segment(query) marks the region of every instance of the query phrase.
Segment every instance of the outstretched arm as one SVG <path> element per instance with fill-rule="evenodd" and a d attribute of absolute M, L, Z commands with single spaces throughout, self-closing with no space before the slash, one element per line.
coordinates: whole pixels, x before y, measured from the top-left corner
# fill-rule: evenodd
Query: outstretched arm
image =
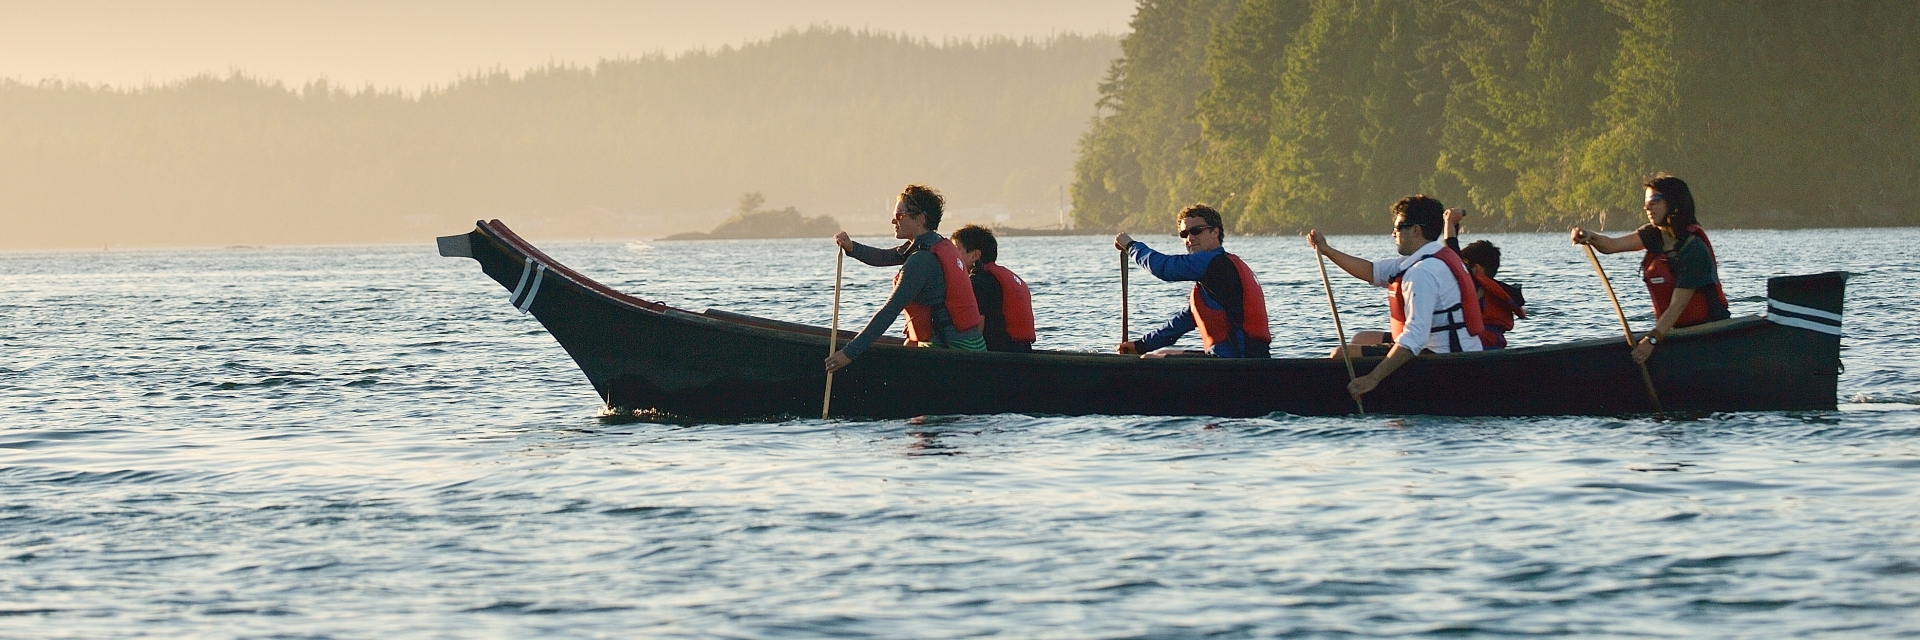
<path fill-rule="evenodd" d="M 1332 248 L 1326 242 L 1325 238 L 1316 230 L 1310 230 L 1307 235 L 1307 241 L 1310 247 L 1329 258 L 1340 268 L 1354 277 L 1372 283 L 1374 274 L 1373 262 L 1350 255 Z"/>
<path fill-rule="evenodd" d="M 839 232 L 834 238 L 836 243 L 845 254 L 869 266 L 895 266 L 903 264 L 907 257 L 905 246 L 893 248 L 879 248 L 867 246 L 851 240 L 846 232 Z"/>
<path fill-rule="evenodd" d="M 902 269 L 900 279 L 884 305 L 877 311 L 863 330 L 840 351 L 828 358 L 826 365 L 828 373 L 845 367 L 865 352 L 877 338 L 884 334 L 898 318 L 907 304 L 913 301 L 920 291 L 933 282 L 932 276 L 939 273 L 939 267 L 929 253 L 928 258 L 916 261 Z"/>
<path fill-rule="evenodd" d="M 1657 320 L 1656 326 L 1639 340 L 1632 351 L 1632 356 L 1636 363 L 1644 363 L 1651 355 L 1657 343 L 1675 326 L 1693 297 L 1699 294 L 1696 289 L 1674 288 L 1667 309 Z"/>
<path fill-rule="evenodd" d="M 1349 394 L 1357 398 L 1373 390 L 1387 377 L 1404 364 L 1414 359 L 1417 354 L 1413 351 L 1396 343 L 1391 349 L 1386 358 L 1370 372 L 1351 381 L 1348 387 Z"/>
<path fill-rule="evenodd" d="M 1151 274 L 1164 281 L 1174 282 L 1181 281 L 1198 281 L 1203 277 L 1212 261 L 1218 254 L 1211 253 L 1201 254 L 1166 254 L 1155 251 L 1142 242 L 1135 241 L 1129 247 L 1128 251 L 1130 259 Z"/>
<path fill-rule="evenodd" d="M 1136 348 L 1142 353 L 1173 345 L 1180 338 L 1195 329 L 1197 325 L 1190 309 L 1182 309 L 1160 327 L 1133 342 Z"/>
<path fill-rule="evenodd" d="M 1638 233 L 1630 233 L 1621 237 L 1610 237 L 1578 227 L 1570 229 L 1570 241 L 1575 244 L 1589 244 L 1601 253 L 1609 254 L 1646 249 Z"/>

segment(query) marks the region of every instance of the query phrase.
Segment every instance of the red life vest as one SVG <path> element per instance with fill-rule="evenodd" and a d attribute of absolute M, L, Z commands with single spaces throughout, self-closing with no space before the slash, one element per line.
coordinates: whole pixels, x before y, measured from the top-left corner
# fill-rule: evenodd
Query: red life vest
<path fill-rule="evenodd" d="M 1207 350 L 1211 352 L 1213 347 L 1219 343 L 1232 341 L 1232 332 L 1236 328 L 1244 332 L 1248 340 L 1253 342 L 1268 343 L 1271 339 L 1263 291 L 1250 270 L 1238 256 L 1222 252 L 1223 256 L 1230 260 L 1240 279 L 1242 318 L 1239 326 L 1235 327 L 1223 309 L 1214 309 L 1204 303 L 1202 286 L 1196 283 L 1189 295 L 1190 309 Z"/>
<path fill-rule="evenodd" d="M 1674 282 L 1675 276 L 1670 265 L 1668 254 L 1659 247 L 1647 247 L 1641 264 L 1642 276 L 1652 298 L 1656 320 L 1664 315 L 1670 305 L 1675 286 Z M 1712 295 L 1724 309 L 1728 306 L 1728 301 L 1720 285 L 1716 282 L 1695 292 L 1676 324 L 1675 328 L 1690 326 L 1706 322 L 1709 316 L 1707 296 Z M 1692 235 L 1706 245 L 1710 256 L 1717 266 L 1717 260 L 1710 241 L 1700 226 L 1696 224 L 1686 228 Z"/>
<path fill-rule="evenodd" d="M 1037 340 L 1030 290 L 1026 283 L 1017 275 L 996 263 L 982 263 L 977 266 L 994 277 L 1000 286 L 1002 301 L 1002 313 L 1005 323 L 1005 329 L 1011 339 L 1017 342 L 1032 343 Z"/>
<path fill-rule="evenodd" d="M 1461 351 L 1456 330 L 1464 327 L 1471 336 L 1481 336 L 1485 331 L 1480 304 L 1462 304 L 1435 311 L 1436 316 L 1445 315 L 1448 323 L 1432 325 L 1431 331 L 1447 331 L 1453 352 Z M 1414 264 L 1429 258 L 1437 258 L 1448 266 L 1460 291 L 1460 298 L 1463 302 L 1479 299 L 1473 286 L 1474 281 L 1456 252 L 1449 248 L 1443 247 L 1438 251 L 1415 260 Z M 1407 269 L 1394 276 L 1389 285 L 1390 298 L 1389 303 L 1392 340 L 1397 342 L 1404 329 L 1407 317 L 1406 305 L 1401 294 L 1402 278 L 1413 265 L 1409 265 Z M 1459 312 L 1463 317 L 1463 322 L 1453 322 L 1453 312 Z"/>
<path fill-rule="evenodd" d="M 1495 327 L 1502 331 L 1510 331 L 1514 328 L 1516 318 L 1525 319 L 1526 315 L 1523 309 L 1515 304 L 1505 285 L 1496 280 L 1476 273 L 1474 278 L 1482 294 L 1481 300 L 1483 325 L 1487 327 Z"/>
<path fill-rule="evenodd" d="M 1504 333 L 1514 328 L 1516 318 L 1525 319 L 1526 315 L 1523 309 L 1515 303 L 1507 287 L 1498 281 L 1486 276 L 1476 273 L 1472 275 L 1481 294 L 1480 301 L 1482 310 L 1483 326 L 1487 330 L 1478 335 L 1485 349 L 1501 349 L 1507 347 Z"/>
<path fill-rule="evenodd" d="M 961 262 L 961 256 L 957 248 L 948 240 L 944 238 L 926 249 L 934 255 L 941 267 L 946 289 L 944 305 L 956 330 L 962 332 L 980 327 L 982 322 L 970 280 Z M 903 308 L 907 317 L 906 336 L 910 343 L 933 343 L 938 334 L 934 331 L 932 311 L 929 306 L 918 302 L 910 302 Z M 898 285 L 900 276 L 896 271 L 893 284 Z"/>

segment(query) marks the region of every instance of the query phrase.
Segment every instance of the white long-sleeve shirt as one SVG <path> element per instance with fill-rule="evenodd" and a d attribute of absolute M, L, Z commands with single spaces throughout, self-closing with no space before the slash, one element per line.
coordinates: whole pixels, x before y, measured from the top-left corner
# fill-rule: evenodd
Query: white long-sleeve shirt
<path fill-rule="evenodd" d="M 1462 302 L 1459 287 L 1450 268 L 1439 258 L 1420 260 L 1446 247 L 1442 241 L 1433 241 L 1406 257 L 1374 261 L 1372 284 L 1386 288 L 1395 277 L 1405 271 L 1400 292 L 1407 318 L 1403 331 L 1395 342 L 1403 348 L 1412 350 L 1416 354 L 1425 348 L 1441 354 L 1452 351 L 1447 332 L 1433 332 L 1436 320 L 1442 324 L 1463 321 L 1464 315 L 1457 309 L 1449 316 L 1435 316 L 1438 310 L 1450 308 Z M 1482 351 L 1481 341 L 1463 328 L 1455 329 L 1463 351 Z"/>

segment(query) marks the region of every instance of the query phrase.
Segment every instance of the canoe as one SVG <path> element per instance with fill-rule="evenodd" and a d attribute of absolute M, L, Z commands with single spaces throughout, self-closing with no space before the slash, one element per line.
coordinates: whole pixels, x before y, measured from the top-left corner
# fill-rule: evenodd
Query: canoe
<path fill-rule="evenodd" d="M 638 413 L 692 421 L 726 421 L 820 415 L 829 329 L 715 310 L 692 312 L 622 293 L 560 264 L 495 220 L 478 222 L 470 233 L 438 238 L 440 255 L 471 258 L 509 293 L 507 302 L 538 320 L 578 365 L 610 414 Z M 1275 414 L 1334 415 L 1357 412 L 1345 389 L 1348 375 L 1341 361 L 1328 358 L 1213 359 L 1205 357 L 1149 359 L 1116 354 L 1048 351 L 1020 354 L 915 348 L 884 339 L 836 377 L 831 405 L 835 417 L 894 418 L 941 414 L 1176 415 L 1247 417 Z M 1673 331 L 1650 363 L 1651 378 L 1666 412 L 1835 410 L 1843 302 L 1846 272 L 1769 278 L 1767 315 L 1739 317 Z M 1623 337 L 1491 351 L 1422 356 L 1403 367 L 1364 399 L 1369 413 L 1472 416 L 1617 415 L 1654 411 Z M 1354 360 L 1362 375 L 1381 361 L 1375 357 Z"/>

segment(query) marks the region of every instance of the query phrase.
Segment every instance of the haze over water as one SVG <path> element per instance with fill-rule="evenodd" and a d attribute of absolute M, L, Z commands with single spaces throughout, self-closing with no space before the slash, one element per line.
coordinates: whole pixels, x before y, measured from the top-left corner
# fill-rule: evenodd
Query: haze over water
<path fill-rule="evenodd" d="M 800 418 L 757 424 L 683 425 L 603 422 L 592 389 L 561 348 L 469 260 L 436 257 L 431 246 L 0 254 L 0 615 L 5 637 L 230 636 L 655 636 L 1110 637 L 1554 634 L 1674 636 L 1908 635 L 1920 632 L 1920 406 L 1920 330 L 1909 311 L 1920 262 L 1907 248 L 1913 229 L 1714 232 L 1735 315 L 1761 313 L 1765 275 L 1850 270 L 1838 412 L 1723 414 L 1698 419 L 1345 417 L 1236 419 L 993 415 L 868 422 Z M 827 240 L 542 244 L 557 259 L 622 290 L 689 309 L 717 308 L 812 324 L 827 322 L 834 254 Z M 1117 339 L 1115 254 L 1104 237 L 1005 238 L 1001 260 L 1034 285 L 1044 348 L 1106 350 Z M 1534 316 L 1510 336 L 1520 346 L 1616 334 L 1617 324 L 1583 257 L 1558 234 L 1481 234 L 1505 248 L 1503 279 L 1524 283 Z M 1279 357 L 1322 354 L 1333 342 L 1316 269 L 1298 237 L 1227 238 L 1266 284 Z M 843 323 L 857 327 L 880 302 L 891 270 L 849 265 Z M 1133 274 L 1136 332 L 1182 305 L 1186 288 Z M 1345 279 L 1336 283 L 1349 330 L 1380 328 L 1381 293 Z M 1637 327 L 1650 322 L 1629 255 L 1606 260 Z M 1391 251 L 1384 235 L 1333 237 L 1334 246 L 1371 258 Z M 1177 252 L 1177 239 L 1152 235 L 1150 245 Z"/>

